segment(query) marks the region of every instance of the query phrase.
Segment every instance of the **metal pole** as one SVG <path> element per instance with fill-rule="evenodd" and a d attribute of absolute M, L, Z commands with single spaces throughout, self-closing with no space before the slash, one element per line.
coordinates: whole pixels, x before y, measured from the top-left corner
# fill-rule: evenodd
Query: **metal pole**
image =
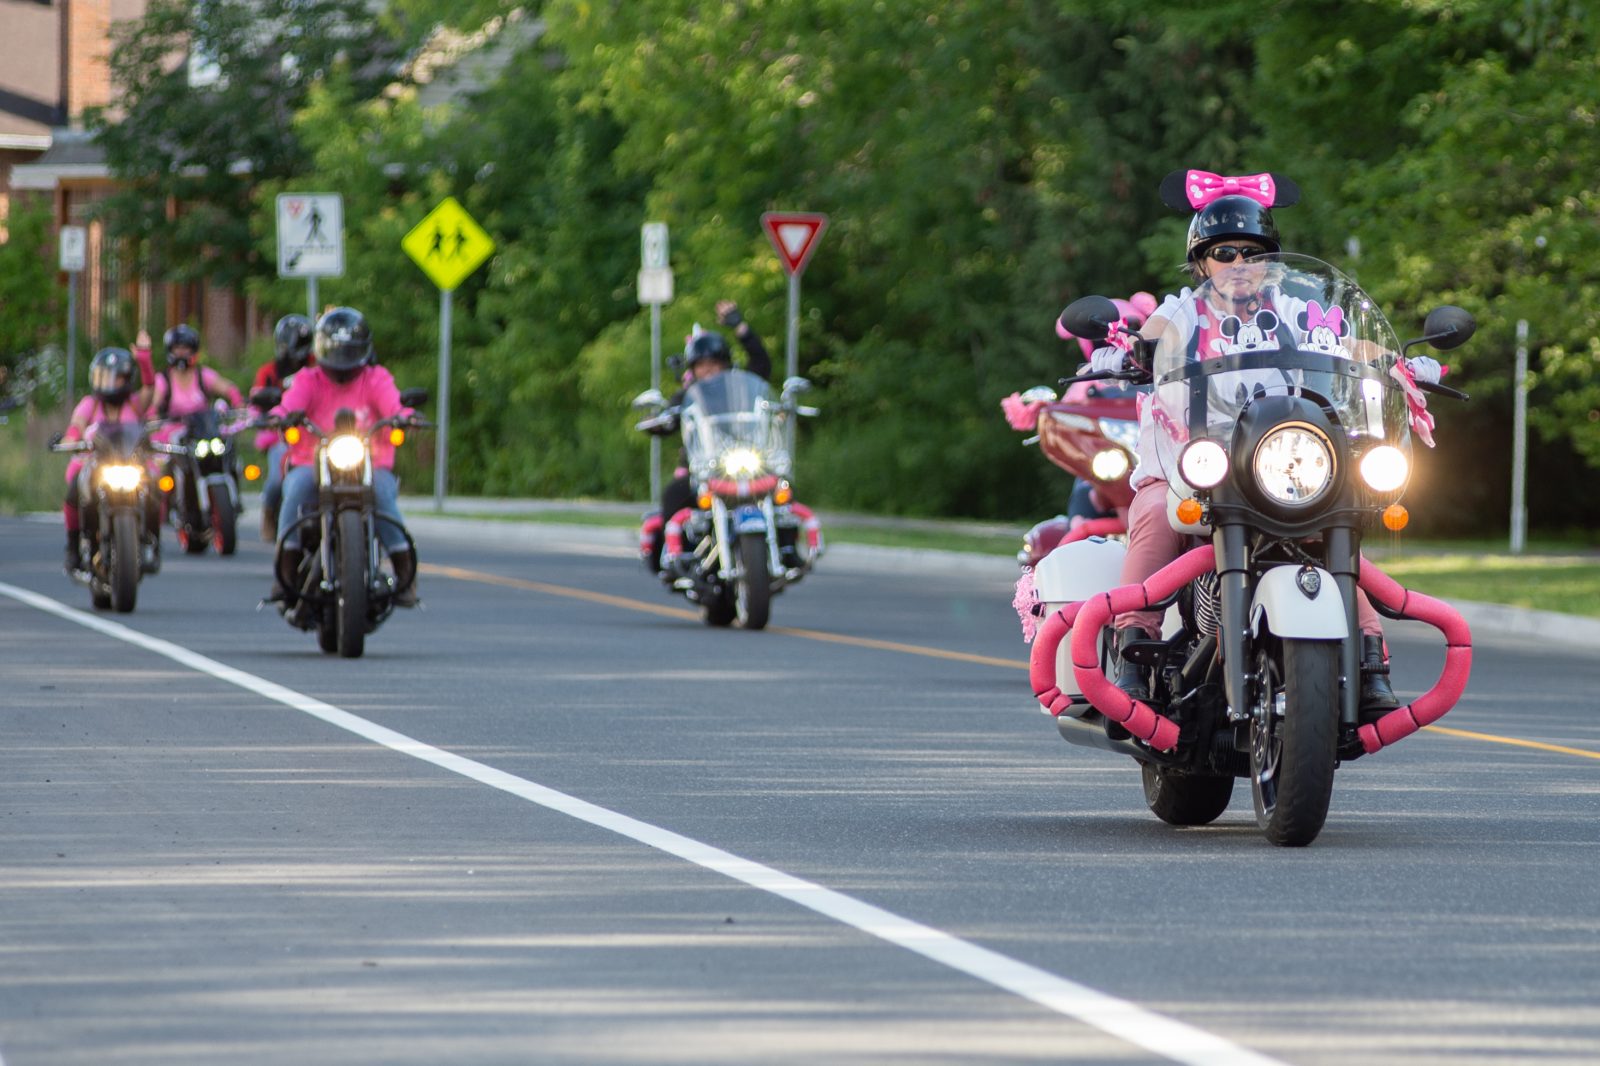
<path fill-rule="evenodd" d="M 72 270 L 69 275 L 67 322 L 67 379 L 64 399 L 69 411 L 77 398 L 75 390 L 76 330 L 77 324 L 76 301 L 77 283 L 78 273 Z"/>
<path fill-rule="evenodd" d="M 800 277 L 797 271 L 790 274 L 788 292 L 788 327 L 786 347 L 786 375 L 792 377 L 798 375 L 798 347 L 800 292 Z"/>
<path fill-rule="evenodd" d="M 1529 331 L 1527 319 L 1518 319 L 1516 326 L 1516 348 L 1512 490 L 1510 550 L 1514 554 L 1521 554 L 1525 548 L 1527 517 L 1525 498 L 1526 470 L 1526 434 L 1528 356 L 1527 343 Z"/>
<path fill-rule="evenodd" d="M 446 482 L 450 392 L 451 315 L 453 290 L 441 289 L 440 298 L 440 334 L 438 408 L 438 422 L 436 436 L 434 511 L 442 514 Z"/>
<path fill-rule="evenodd" d="M 315 323 L 319 317 L 317 306 L 318 302 L 318 280 L 316 275 L 307 276 L 307 316 Z"/>
<path fill-rule="evenodd" d="M 661 382 L 661 303 L 651 303 L 651 367 L 650 382 L 651 388 L 659 390 Z M 650 448 L 649 489 L 651 501 L 659 501 L 661 494 L 660 474 L 661 456 L 661 437 L 651 433 L 649 444 Z"/>

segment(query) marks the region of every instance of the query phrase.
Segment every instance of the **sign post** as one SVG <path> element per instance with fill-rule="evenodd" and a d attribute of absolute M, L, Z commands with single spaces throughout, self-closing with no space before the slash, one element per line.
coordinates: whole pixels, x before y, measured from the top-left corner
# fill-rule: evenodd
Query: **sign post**
<path fill-rule="evenodd" d="M 798 347 L 800 288 L 800 277 L 805 269 L 828 222 L 828 215 L 808 212 L 766 212 L 761 215 L 761 222 L 788 275 L 788 326 L 786 342 L 786 375 L 792 377 L 798 373 Z"/>
<path fill-rule="evenodd" d="M 442 513 L 447 477 L 450 369 L 453 290 L 494 252 L 495 242 L 453 197 L 446 197 L 402 239 L 401 246 L 440 290 L 440 338 L 434 497 L 434 510 Z"/>
<path fill-rule="evenodd" d="M 59 230 L 59 266 L 68 276 L 68 303 L 66 329 L 67 341 L 67 369 L 65 401 L 69 409 L 76 399 L 75 383 L 76 333 L 77 322 L 76 299 L 78 275 L 86 268 L 86 230 L 84 226 L 64 225 Z"/>
<path fill-rule="evenodd" d="M 659 390 L 661 382 L 661 305 L 672 300 L 674 293 L 674 281 L 669 259 L 669 236 L 667 223 L 644 223 L 641 230 L 641 269 L 638 276 L 638 300 L 651 308 L 650 388 Z M 661 437 L 651 434 L 650 441 L 649 491 L 651 501 L 659 500 L 661 492 L 660 479 Z"/>
<path fill-rule="evenodd" d="M 327 193 L 281 193 L 276 198 L 277 216 L 278 274 L 284 278 L 305 278 L 307 282 L 307 313 L 314 323 L 318 316 L 318 278 L 324 276 L 339 277 L 344 271 L 342 224 L 342 195 Z"/>
<path fill-rule="evenodd" d="M 1522 554 L 1525 549 L 1526 539 L 1527 512 L 1525 498 L 1528 377 L 1528 349 L 1529 323 L 1525 318 L 1516 322 L 1515 379 L 1512 477 L 1512 504 L 1510 518 L 1510 553 Z"/>

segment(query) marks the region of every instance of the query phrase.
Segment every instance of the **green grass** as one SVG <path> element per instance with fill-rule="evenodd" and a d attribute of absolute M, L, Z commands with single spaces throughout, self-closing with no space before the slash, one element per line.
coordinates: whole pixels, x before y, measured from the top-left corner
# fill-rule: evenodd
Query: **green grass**
<path fill-rule="evenodd" d="M 8 422 L 0 427 L 0 511 L 13 514 L 44 510 L 59 510 L 65 491 L 64 475 L 71 456 L 48 451 L 48 438 L 68 425 L 66 415 L 36 417 L 30 421 L 24 411 L 11 412 Z"/>
<path fill-rule="evenodd" d="M 1440 554 L 1411 553 L 1387 559 L 1369 553 L 1369 558 L 1405 586 L 1443 600 L 1463 600 L 1493 603 L 1600 618 L 1600 557 L 1592 556 L 1463 552 L 1448 552 Z"/>

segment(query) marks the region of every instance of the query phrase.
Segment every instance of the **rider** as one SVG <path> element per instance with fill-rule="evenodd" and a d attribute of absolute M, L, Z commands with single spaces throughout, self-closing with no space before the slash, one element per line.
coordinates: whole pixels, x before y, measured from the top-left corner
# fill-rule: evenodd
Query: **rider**
<path fill-rule="evenodd" d="M 316 427 L 331 432 L 341 408 L 355 412 L 358 428 L 365 433 L 376 422 L 397 415 L 410 415 L 388 370 L 375 363 L 371 329 L 362 313 L 349 307 L 334 307 L 322 315 L 314 329 L 315 364 L 293 375 L 279 405 L 270 412 L 277 417 L 300 412 Z M 287 595 L 276 574 L 298 570 L 302 549 L 297 520 L 315 504 L 317 493 L 314 443 L 308 434 L 289 448 L 289 470 L 283 479 L 281 512 L 287 520 L 280 527 L 282 566 L 276 566 L 271 600 L 284 601 Z M 396 583 L 395 606 L 417 606 L 416 559 L 403 528 L 381 516 L 377 523 L 379 536 L 390 558 Z M 372 485 L 379 515 L 400 518 L 397 480 L 393 472 L 394 445 L 381 433 L 371 437 Z"/>
<path fill-rule="evenodd" d="M 668 407 L 680 407 L 689 385 L 712 378 L 733 366 L 733 355 L 722 333 L 700 330 L 696 325 L 696 331 L 688 337 L 682 359 L 682 387 L 669 402 Z M 680 511 L 693 505 L 694 497 L 685 455 L 681 451 L 673 479 L 662 488 L 661 511 L 654 529 L 650 531 L 653 539 L 651 554 L 652 569 L 659 573 L 664 539 L 664 524 Z M 719 323 L 732 331 L 747 354 L 747 371 L 770 381 L 771 359 L 759 336 L 743 318 L 736 303 L 730 300 L 721 300 L 715 304 Z M 652 431 L 661 436 L 677 431 L 676 424 L 662 426 Z"/>
<path fill-rule="evenodd" d="M 139 369 L 132 353 L 123 348 L 109 347 L 98 351 L 90 362 L 88 374 L 91 391 L 76 404 L 63 440 L 74 441 L 92 438 L 100 423 L 143 422 L 143 412 L 134 396 L 140 387 Z M 65 474 L 67 487 L 63 510 L 66 538 L 65 567 L 69 574 L 84 567 L 78 542 L 81 526 L 79 480 L 84 464 L 83 458 L 73 457 Z M 159 521 L 152 496 L 150 510 L 146 517 L 148 528 L 155 530 Z M 159 558 L 159 538 L 155 550 Z"/>
<path fill-rule="evenodd" d="M 1175 172 L 1162 183 L 1163 197 L 1171 207 L 1194 210 L 1188 230 L 1186 268 L 1195 284 L 1211 283 L 1205 304 L 1190 287 L 1168 296 L 1139 332 L 1145 339 L 1158 339 L 1170 323 L 1199 335 L 1198 358 L 1207 358 L 1227 316 L 1251 321 L 1264 307 L 1270 311 L 1271 294 L 1264 290 L 1265 267 L 1249 260 L 1281 251 L 1281 241 L 1270 208 L 1291 205 L 1298 200 L 1298 187 L 1278 174 L 1228 179 L 1193 170 Z M 1186 538 L 1171 527 L 1167 513 L 1168 486 L 1156 455 L 1152 403 L 1141 402 L 1138 464 L 1129 481 L 1136 491 L 1128 515 L 1129 537 L 1120 580 L 1124 585 L 1141 583 L 1182 554 Z M 1357 615 L 1362 637 L 1362 676 L 1360 702 L 1363 720 L 1370 720 L 1400 705 L 1386 677 L 1382 623 L 1365 593 L 1358 591 Z M 1161 629 L 1161 611 L 1134 611 L 1117 616 L 1118 650 L 1135 641 L 1156 639 Z M 1135 700 L 1150 699 L 1145 669 L 1121 656 L 1117 686 Z M 1111 344 L 1095 350 L 1088 365 L 1091 372 L 1116 372 L 1125 368 L 1129 352 Z M 1405 361 L 1417 381 L 1437 383 L 1442 373 L 1438 361 L 1421 355 Z M 1293 321 L 1286 312 L 1278 320 Z"/>
<path fill-rule="evenodd" d="M 150 408 L 153 417 L 161 419 L 179 419 L 202 409 L 213 400 L 224 400 L 236 408 L 242 403 L 242 397 L 237 387 L 210 368 L 198 366 L 200 342 L 199 334 L 186 324 L 180 324 L 167 330 L 163 338 L 168 366 L 155 378 Z"/>
<path fill-rule="evenodd" d="M 252 387 L 252 394 L 263 388 L 285 389 L 292 376 L 312 362 L 314 324 L 307 316 L 289 313 L 279 320 L 274 329 L 275 358 L 258 368 Z M 277 523 L 284 473 L 284 461 L 288 446 L 276 430 L 262 430 L 256 437 L 255 446 L 266 453 L 265 476 L 261 499 L 262 509 L 261 530 L 263 541 L 270 543 L 276 540 Z"/>

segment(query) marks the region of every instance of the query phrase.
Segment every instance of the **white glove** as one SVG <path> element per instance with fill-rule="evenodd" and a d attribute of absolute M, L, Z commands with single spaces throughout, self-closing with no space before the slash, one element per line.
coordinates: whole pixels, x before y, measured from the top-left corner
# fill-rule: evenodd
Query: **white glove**
<path fill-rule="evenodd" d="M 1442 376 L 1442 367 L 1438 361 L 1428 356 L 1418 356 L 1407 359 L 1407 366 L 1418 383 L 1438 384 Z"/>
<path fill-rule="evenodd" d="M 1095 349 L 1091 354 L 1089 360 L 1089 370 L 1093 373 L 1113 373 L 1122 371 L 1125 366 L 1127 353 L 1121 349 L 1113 346 L 1105 346 Z"/>

